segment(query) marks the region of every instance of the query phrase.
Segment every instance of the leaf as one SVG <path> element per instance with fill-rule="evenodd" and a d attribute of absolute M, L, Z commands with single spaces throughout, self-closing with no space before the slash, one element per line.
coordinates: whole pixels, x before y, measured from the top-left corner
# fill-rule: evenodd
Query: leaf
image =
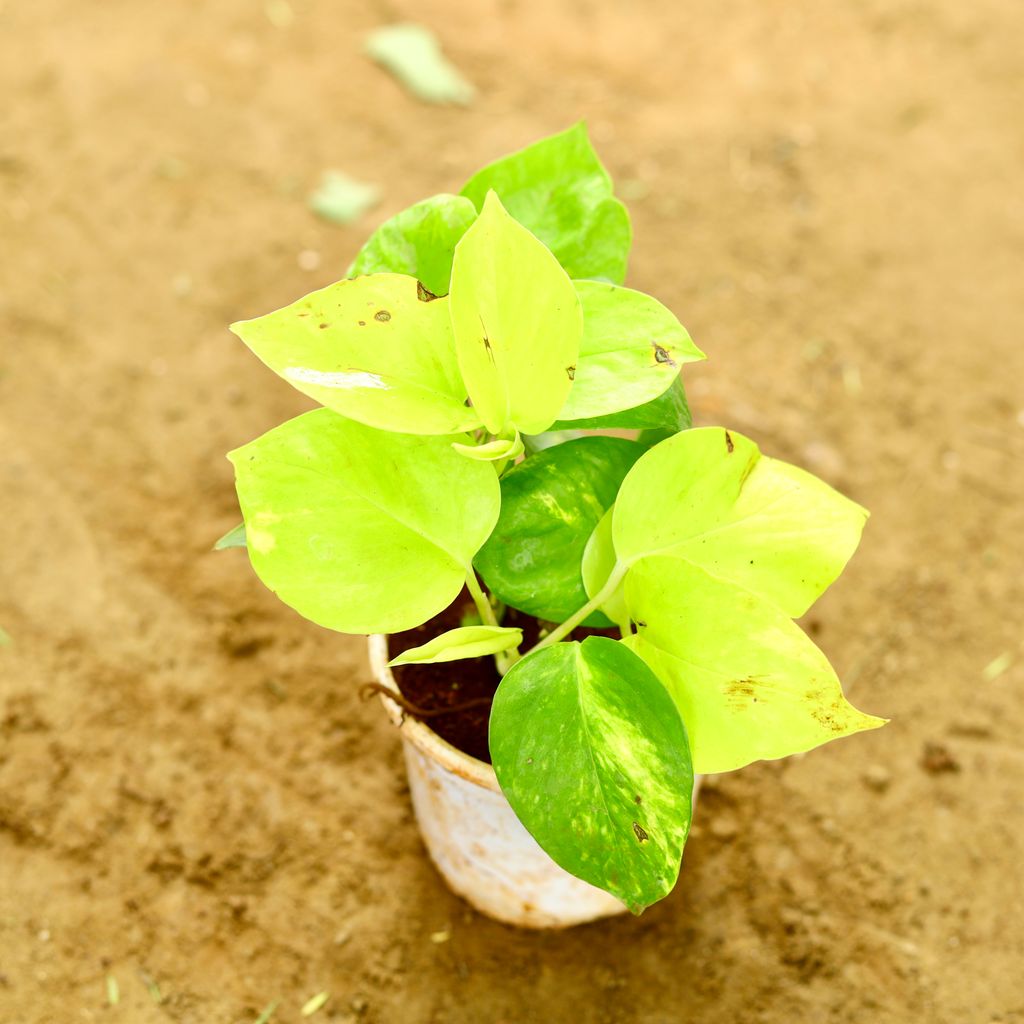
<path fill-rule="evenodd" d="M 614 502 L 621 482 L 643 450 L 634 442 L 621 438 L 589 436 L 549 448 L 521 462 L 501 477 L 502 503 L 498 522 L 489 539 L 476 556 L 476 566 L 490 589 L 502 602 L 542 619 L 561 623 L 588 601 L 581 573 L 581 564 L 586 544 L 606 509 Z M 587 625 L 606 626 L 609 621 L 597 613 L 586 620 Z"/>
<path fill-rule="evenodd" d="M 504 677 L 495 696 L 490 719 L 489 746 L 498 780 L 516 815 L 547 853 L 565 870 L 617 896 L 635 913 L 665 896 L 675 884 L 690 823 L 693 779 L 686 733 L 669 694 L 648 667 L 619 642 L 603 637 L 589 637 L 582 643 L 562 643 L 536 651 L 514 665 Z"/>
<path fill-rule="evenodd" d="M 266 1006 L 254 1022 L 254 1024 L 269 1024 L 278 1006 L 278 1001 L 274 1001 Z"/>
<path fill-rule="evenodd" d="M 576 421 L 624 411 L 654 400 L 668 390 L 679 376 L 679 368 L 683 363 L 705 358 L 673 313 L 654 298 L 633 290 L 595 281 L 576 281 L 575 287 L 581 302 L 584 328 L 573 386 L 559 415 L 559 421 Z"/>
<path fill-rule="evenodd" d="M 457 243 L 477 216 L 475 206 L 465 197 L 441 194 L 419 202 L 392 217 L 378 228 L 359 252 L 349 272 L 349 277 L 386 272 L 400 273 L 417 278 L 429 293 L 439 296 L 447 295 L 450 287 L 453 254 Z"/>
<path fill-rule="evenodd" d="M 244 522 L 234 527 L 217 540 L 214 546 L 213 550 L 223 550 L 233 548 L 246 546 L 246 535 L 245 526 Z"/>
<path fill-rule="evenodd" d="M 467 444 L 453 441 L 453 448 L 466 457 L 482 461 L 492 462 L 516 458 L 524 452 L 524 444 L 517 431 L 513 438 L 498 438 L 480 445 Z"/>
<path fill-rule="evenodd" d="M 588 435 L 582 431 L 545 432 L 534 435 L 526 435 L 523 439 L 526 452 L 531 455 L 538 453 L 546 449 L 570 440 L 574 440 Z"/>
<path fill-rule="evenodd" d="M 586 544 L 581 562 L 581 573 L 587 598 L 591 598 L 598 594 L 608 580 L 617 563 L 617 558 L 612 539 L 614 504 L 604 514 L 593 531 Z M 628 633 L 629 614 L 625 602 L 623 590 L 621 584 L 609 599 L 600 606 L 600 610 L 611 621 L 618 625 L 623 633 Z"/>
<path fill-rule="evenodd" d="M 428 103 L 468 105 L 475 96 L 474 88 L 445 56 L 434 34 L 421 25 L 407 23 L 385 27 L 372 32 L 366 42 L 366 52 L 372 59 L 392 73 L 397 80 L 416 97 Z"/>
<path fill-rule="evenodd" d="M 742 435 L 716 427 L 687 430 L 655 446 L 638 461 L 624 481 L 616 505 L 613 531 L 614 545 L 620 561 L 630 564 L 652 554 L 669 555 L 704 569 L 714 577 L 767 599 L 792 617 L 801 616 L 839 574 L 856 549 L 868 512 L 812 475 L 786 463 L 762 456 L 754 443 Z"/>
<path fill-rule="evenodd" d="M 485 656 L 513 649 L 522 642 L 522 629 L 518 628 L 479 625 L 455 628 L 433 638 L 424 645 L 409 649 L 390 661 L 389 665 L 438 663 Z"/>
<path fill-rule="evenodd" d="M 381 429 L 418 434 L 452 434 L 477 427 L 480 417 L 466 405 L 467 392 L 459 374 L 446 299 L 426 300 L 413 277 L 393 274 L 378 274 L 340 282 L 314 292 L 282 309 L 259 318 L 233 324 L 231 329 L 262 361 L 300 391 L 344 416 Z"/>
<path fill-rule="evenodd" d="M 450 296 L 452 325 L 459 365 L 475 410 L 492 434 L 504 434 L 515 428 L 525 433 L 540 433 L 552 424 L 568 394 L 577 359 L 582 328 L 580 306 L 571 282 L 550 252 L 533 235 L 509 216 L 495 195 L 489 195 L 481 214 L 456 247 Z"/>
<path fill-rule="evenodd" d="M 631 240 L 631 229 L 627 209 L 614 197 L 611 180 L 590 143 L 584 123 L 580 122 L 567 130 L 544 139 L 488 165 L 472 177 L 461 192 L 481 211 L 489 191 L 494 189 L 511 215 L 539 238 L 552 251 L 571 278 L 603 278 L 620 285 L 624 279 Z"/>
<path fill-rule="evenodd" d="M 250 559 L 259 578 L 300 614 L 325 627 L 349 633 L 397 632 L 420 624 L 447 607 L 460 592 L 473 557 L 496 523 L 500 499 L 499 482 L 491 466 L 463 458 L 451 448 L 452 436 L 428 437 L 379 431 L 321 409 L 296 417 L 228 455 L 235 467 L 238 496 L 245 519 Z"/>
<path fill-rule="evenodd" d="M 668 389 L 655 399 L 633 408 L 611 414 L 574 421 L 558 420 L 550 429 L 555 432 L 570 429 L 615 429 L 666 430 L 674 432 L 690 429 L 691 417 L 681 377 L 677 375 Z"/>
<path fill-rule="evenodd" d="M 300 1011 L 302 1017 L 310 1017 L 321 1009 L 328 1001 L 330 997 L 329 992 L 323 991 L 313 996 L 304 1003 Z"/>
<path fill-rule="evenodd" d="M 716 578 L 698 566 L 672 557 L 646 558 L 630 570 L 625 581 L 626 602 L 637 625 L 637 634 L 623 641 L 651 667 L 671 693 L 688 730 L 696 773 L 728 772 L 758 759 L 774 759 L 809 750 L 827 741 L 883 725 L 885 720 L 861 713 L 844 699 L 839 681 L 824 655 L 783 611 L 755 594 Z"/>
<path fill-rule="evenodd" d="M 359 182 L 340 172 L 334 170 L 325 172 L 319 187 L 309 198 L 309 206 L 312 211 L 327 221 L 342 225 L 352 223 L 379 201 L 380 191 L 376 186 Z"/>

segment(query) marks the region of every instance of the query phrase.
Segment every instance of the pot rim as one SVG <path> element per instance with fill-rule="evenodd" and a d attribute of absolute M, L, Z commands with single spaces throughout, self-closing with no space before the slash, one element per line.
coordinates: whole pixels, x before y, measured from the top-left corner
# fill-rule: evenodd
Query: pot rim
<path fill-rule="evenodd" d="M 397 727 L 404 740 L 410 743 L 423 754 L 437 762 L 448 771 L 478 786 L 497 793 L 501 792 L 493 767 L 465 753 L 443 739 L 426 724 L 408 715 L 394 700 L 381 692 L 380 700 L 393 724 Z M 368 637 L 369 658 L 374 675 L 380 683 L 397 693 L 399 688 L 388 665 L 388 637 L 383 634 L 373 634 Z"/>

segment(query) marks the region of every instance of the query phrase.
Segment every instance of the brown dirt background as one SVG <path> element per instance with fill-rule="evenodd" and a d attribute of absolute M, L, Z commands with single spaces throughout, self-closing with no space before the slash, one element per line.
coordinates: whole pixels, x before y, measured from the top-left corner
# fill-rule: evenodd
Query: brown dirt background
<path fill-rule="evenodd" d="M 668 1022 L 1024 1022 L 1024 651 L 1021 647 L 1024 423 L 1023 7 L 1018 0 L 745 0 L 613 3 L 293 0 L 294 24 L 275 28 L 260 0 L 0 0 L 0 621 L 14 641 L 0 652 L 0 1022 L 250 1022 L 275 998 L 279 1024 L 298 1022 L 301 1002 L 322 989 L 332 998 L 313 1020 L 469 1024 Z M 522 934 L 479 917 L 446 891 L 425 857 L 408 804 L 397 741 L 378 707 L 355 696 L 367 670 L 361 642 L 307 625 L 261 589 L 240 553 L 211 554 L 210 543 L 237 520 L 226 451 L 305 407 L 302 398 L 262 368 L 224 328 L 337 278 L 376 222 L 422 195 L 457 187 L 477 165 L 586 115 L 599 148 L 630 201 L 636 234 L 630 281 L 676 309 L 710 359 L 687 374 L 697 420 L 751 432 L 769 452 L 808 465 L 873 510 L 864 546 L 809 622 L 861 708 L 893 718 L 887 728 L 802 757 L 721 777 L 704 793 L 678 890 L 645 915 L 556 934 Z M 405 18 L 430 24 L 481 93 L 470 110 L 424 107 L 360 54 L 366 31 Z M 303 200 L 330 166 L 383 185 L 382 205 L 349 229 L 316 221 Z M 166 1000 L 152 1003 L 139 971 L 158 980 Z M 105 975 L 119 979 L 121 1004 L 106 1005 Z M 983 669 L 1005 652 L 1014 663 L 994 679 Z M 318 270 L 299 267 L 305 249 L 321 254 Z"/>

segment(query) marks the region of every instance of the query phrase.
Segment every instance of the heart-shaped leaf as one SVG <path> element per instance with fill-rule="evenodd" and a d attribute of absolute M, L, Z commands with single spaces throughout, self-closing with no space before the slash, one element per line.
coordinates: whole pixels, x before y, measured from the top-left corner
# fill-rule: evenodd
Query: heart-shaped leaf
<path fill-rule="evenodd" d="M 452 436 L 429 437 L 380 431 L 321 409 L 296 417 L 228 455 L 234 465 L 252 565 L 263 582 L 297 612 L 325 627 L 349 633 L 397 632 L 420 624 L 447 607 L 461 591 L 473 557 L 498 518 L 500 487 L 492 466 L 464 458 L 451 448 Z"/>
<path fill-rule="evenodd" d="M 774 759 L 809 750 L 825 742 L 883 725 L 885 720 L 861 713 L 846 701 L 837 677 L 823 654 L 782 610 L 754 594 L 715 577 L 694 564 L 673 557 L 645 558 L 628 572 L 625 582 L 626 601 L 638 631 L 624 642 L 652 668 L 672 694 L 690 735 L 694 770 L 698 773 L 724 772 L 739 768 L 757 759 Z"/>
<path fill-rule="evenodd" d="M 624 280 L 631 239 L 631 229 L 627 209 L 614 197 L 611 180 L 589 141 L 585 125 L 581 122 L 569 129 L 532 144 L 481 169 L 461 191 L 481 210 L 489 190 L 494 190 L 513 217 L 536 235 L 554 254 L 572 278 L 603 278 L 618 284 Z"/>
<path fill-rule="evenodd" d="M 582 330 L 582 316 L 574 287 L 549 250 L 505 211 L 496 195 L 490 193 L 479 216 L 456 247 L 450 296 L 452 324 L 459 365 L 475 410 L 492 434 L 505 434 L 516 428 L 525 433 L 541 433 L 552 423 L 564 403 L 575 369 Z"/>
<path fill-rule="evenodd" d="M 418 279 L 429 293 L 438 296 L 448 295 L 450 287 L 452 264 L 455 247 L 477 216 L 476 207 L 465 197 L 441 194 L 419 202 L 395 215 L 379 227 L 361 249 L 349 271 L 350 277 L 389 272 L 412 276 Z"/>
<path fill-rule="evenodd" d="M 652 671 L 622 644 L 605 637 L 589 637 L 582 643 L 562 643 L 536 651 L 514 665 L 500 683 L 491 711 L 489 745 L 497 778 L 516 815 L 543 848 L 563 869 L 617 896 L 635 913 L 665 896 L 675 884 L 690 823 L 693 779 L 686 733 L 673 701 Z"/>
<path fill-rule="evenodd" d="M 415 278 L 394 274 L 377 274 L 340 282 L 310 294 L 287 307 L 256 319 L 237 323 L 231 328 L 265 364 L 302 392 L 347 417 L 382 429 L 419 434 L 452 434 L 477 427 L 481 419 L 467 404 L 467 391 L 458 372 L 447 301 L 425 293 Z"/>
<path fill-rule="evenodd" d="M 614 546 L 620 561 L 631 564 L 648 555 L 669 555 L 705 569 L 710 575 L 769 600 L 792 617 L 801 616 L 839 574 L 856 549 L 868 512 L 811 474 L 783 462 L 762 456 L 754 443 L 742 435 L 718 427 L 687 430 L 653 447 L 638 461 L 624 481 L 616 506 L 613 530 Z"/>
<path fill-rule="evenodd" d="M 433 638 L 425 644 L 405 651 L 389 662 L 390 666 L 437 663 L 485 656 L 513 649 L 522 642 L 522 630 L 518 628 L 479 625 L 455 628 Z"/>
<path fill-rule="evenodd" d="M 705 358 L 674 314 L 654 298 L 637 291 L 597 281 L 576 281 L 575 285 L 582 307 L 584 328 L 573 386 L 559 415 L 559 421 L 577 421 L 629 410 L 653 400 L 668 390 L 679 375 L 679 368 L 684 363 Z"/>
<path fill-rule="evenodd" d="M 621 438 L 588 436 L 561 444 L 532 456 L 506 472 L 501 479 L 502 506 L 496 528 L 478 554 L 475 564 L 491 591 L 503 602 L 546 621 L 562 622 L 587 602 L 581 571 L 583 552 L 592 533 L 607 508 L 614 502 L 621 482 L 643 449 L 634 442 Z M 610 622 L 598 613 L 588 619 L 586 625 L 607 626 Z"/>

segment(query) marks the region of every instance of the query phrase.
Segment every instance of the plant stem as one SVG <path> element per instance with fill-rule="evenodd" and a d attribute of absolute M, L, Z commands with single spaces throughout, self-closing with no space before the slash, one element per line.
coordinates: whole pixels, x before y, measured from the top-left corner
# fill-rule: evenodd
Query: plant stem
<path fill-rule="evenodd" d="M 483 623 L 492 626 L 499 626 L 494 610 L 479 584 L 474 570 L 470 568 L 466 575 L 466 583 Z"/>
<path fill-rule="evenodd" d="M 558 642 L 568 635 L 594 611 L 610 598 L 621 582 L 626 572 L 628 567 L 621 563 L 617 563 L 605 584 L 598 593 L 576 612 L 535 645 L 528 654 Z"/>
<path fill-rule="evenodd" d="M 480 586 L 474 570 L 468 569 L 466 577 L 466 584 L 483 622 L 487 625 L 498 627 L 499 623 L 489 599 Z M 495 664 L 499 675 L 503 676 L 521 656 L 518 648 L 494 654 Z"/>

